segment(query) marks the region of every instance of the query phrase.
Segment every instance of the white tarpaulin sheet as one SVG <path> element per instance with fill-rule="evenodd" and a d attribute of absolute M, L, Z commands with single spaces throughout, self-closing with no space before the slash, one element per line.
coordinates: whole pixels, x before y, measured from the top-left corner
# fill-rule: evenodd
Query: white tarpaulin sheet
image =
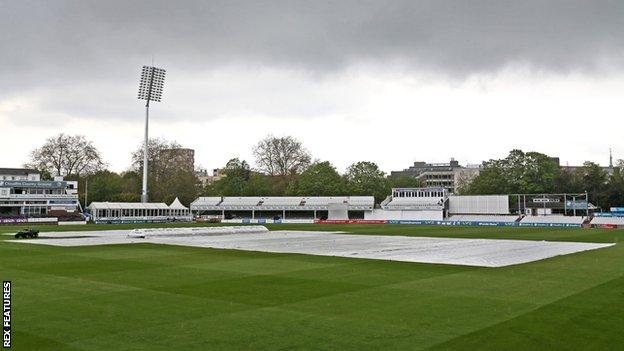
<path fill-rule="evenodd" d="M 101 245 L 112 244 L 148 243 L 226 249 L 280 253 L 294 253 L 315 255 L 425 263 L 447 264 L 490 267 L 500 267 L 530 262 L 567 254 L 608 247 L 614 244 L 517 240 L 473 239 L 391 236 L 355 235 L 324 232 L 280 231 L 200 236 L 157 236 L 145 238 L 136 238 L 128 237 L 129 230 L 115 231 L 43 233 L 39 237 L 47 237 L 33 240 L 13 240 L 15 242 L 64 246 Z"/>

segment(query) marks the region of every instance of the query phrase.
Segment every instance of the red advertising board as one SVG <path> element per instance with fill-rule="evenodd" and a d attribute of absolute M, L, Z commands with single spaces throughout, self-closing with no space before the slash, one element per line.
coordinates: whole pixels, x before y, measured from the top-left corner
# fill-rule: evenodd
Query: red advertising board
<path fill-rule="evenodd" d="M 386 220 L 315 220 L 314 223 L 317 224 L 386 224 Z"/>

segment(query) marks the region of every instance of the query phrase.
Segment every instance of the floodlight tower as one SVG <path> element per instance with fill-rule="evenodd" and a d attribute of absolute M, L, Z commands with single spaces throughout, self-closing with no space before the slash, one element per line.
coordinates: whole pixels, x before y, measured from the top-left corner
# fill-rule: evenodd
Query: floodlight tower
<path fill-rule="evenodd" d="M 145 132 L 144 141 L 143 178 L 142 187 L 141 202 L 146 203 L 148 199 L 147 179 L 148 175 L 148 137 L 149 115 L 149 109 L 150 101 L 160 102 L 164 83 L 165 73 L 164 69 L 151 66 L 143 66 L 141 76 L 138 94 L 138 99 L 146 100 Z"/>

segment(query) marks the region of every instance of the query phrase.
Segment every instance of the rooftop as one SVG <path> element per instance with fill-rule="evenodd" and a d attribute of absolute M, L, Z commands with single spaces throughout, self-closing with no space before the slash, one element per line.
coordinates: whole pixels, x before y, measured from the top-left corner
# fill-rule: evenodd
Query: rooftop
<path fill-rule="evenodd" d="M 40 173 L 38 170 L 26 168 L 0 168 L 0 174 L 5 175 L 23 175 L 34 174 L 38 174 Z"/>

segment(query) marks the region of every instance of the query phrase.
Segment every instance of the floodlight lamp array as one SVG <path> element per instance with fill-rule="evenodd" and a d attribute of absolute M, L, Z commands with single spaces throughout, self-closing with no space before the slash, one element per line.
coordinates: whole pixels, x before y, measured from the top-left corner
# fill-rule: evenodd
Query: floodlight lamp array
<path fill-rule="evenodd" d="M 160 102 L 164 83 L 165 75 L 165 70 L 160 68 L 149 66 L 143 66 L 140 81 L 138 95 L 138 99 Z"/>

